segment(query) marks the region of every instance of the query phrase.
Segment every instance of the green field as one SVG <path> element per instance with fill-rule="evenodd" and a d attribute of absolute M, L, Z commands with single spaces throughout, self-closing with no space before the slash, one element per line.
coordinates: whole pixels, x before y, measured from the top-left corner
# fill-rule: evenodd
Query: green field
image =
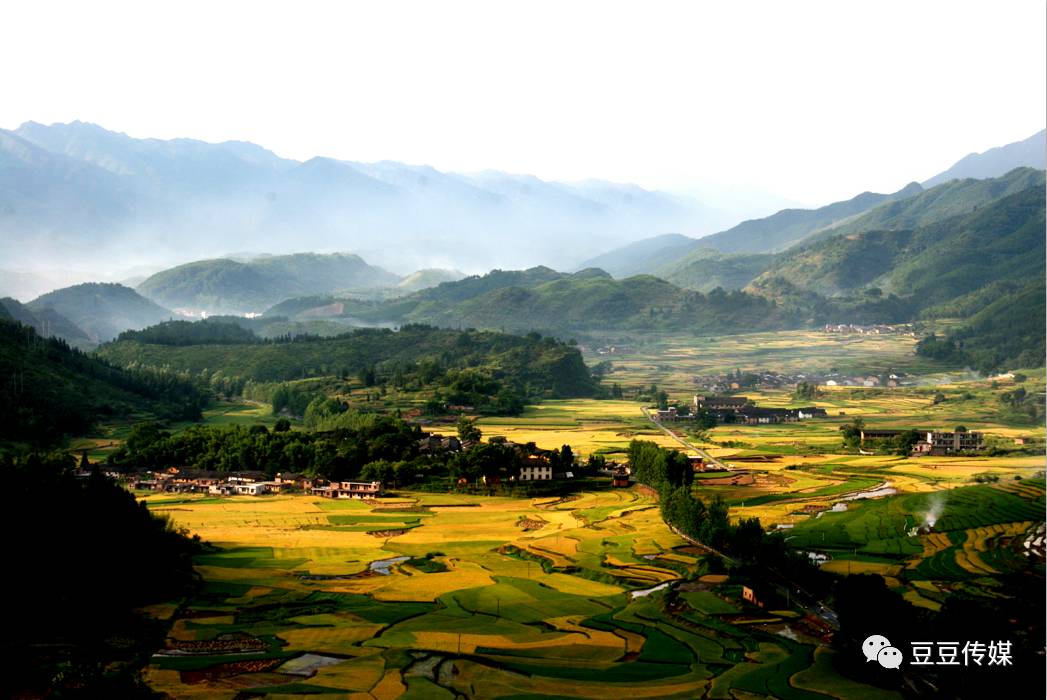
<path fill-rule="evenodd" d="M 153 658 L 145 677 L 153 689 L 178 697 L 279 696 L 312 693 L 364 698 L 540 697 L 893 698 L 895 694 L 841 677 L 832 666 L 832 652 L 793 610 L 758 611 L 740 599 L 741 584 L 728 576 L 711 575 L 703 556 L 666 528 L 651 497 L 637 489 L 586 492 L 573 499 L 518 499 L 460 494 L 405 493 L 372 505 L 299 496 L 224 499 L 144 495 L 151 508 L 216 546 L 195 560 L 205 586 L 193 599 L 151 611 L 170 625 L 167 650 Z M 859 337 L 795 332 L 714 338 L 652 337 L 611 356 L 587 356 L 614 363 L 607 381 L 621 384 L 629 396 L 655 382 L 675 401 L 690 401 L 695 376 L 733 369 L 819 372 L 831 369 L 860 374 L 896 370 L 922 374 L 920 386 L 891 389 L 823 388 L 813 403 L 826 409 L 829 417 L 781 425 L 724 425 L 699 434 L 678 423 L 667 433 L 644 417 L 640 400 L 561 400 L 531 405 L 519 416 L 481 418 L 482 433 L 550 449 L 567 444 L 582 458 L 595 453 L 620 462 L 631 439 L 647 439 L 667 447 L 705 450 L 727 464 L 732 471 L 696 474 L 695 495 L 724 498 L 734 519 L 757 516 L 766 527 L 787 526 L 789 545 L 827 556 L 822 568 L 835 574 L 876 573 L 913 604 L 937 610 L 955 589 L 992 596 L 993 576 L 1029 569 L 1021 544 L 1044 521 L 1043 426 L 1000 403 L 1017 384 L 943 372 L 913 355 L 914 338 L 904 336 Z M 941 458 L 859 453 L 844 448 L 840 427 L 859 416 L 870 427 L 966 428 L 985 432 L 993 452 Z M 205 418 L 215 424 L 271 423 L 267 406 L 233 404 L 213 408 Z M 787 389 L 744 392 L 765 407 L 798 405 Z M 1022 385 L 1031 394 L 1043 394 L 1043 374 L 1031 372 Z M 881 497 L 847 501 L 853 494 L 870 491 Z M 629 593 L 670 584 L 643 597 Z M 118 445 L 125 427 L 106 437 Z M 452 425 L 429 428 L 453 434 Z"/>
<path fill-rule="evenodd" d="M 369 507 L 359 502 L 328 503 L 306 496 L 215 498 L 147 496 L 144 501 L 221 549 L 196 557 L 205 585 L 195 597 L 179 606 L 156 606 L 151 612 L 171 625 L 166 649 L 155 655 L 144 677 L 154 689 L 178 697 L 233 697 L 245 689 L 258 694 L 321 693 L 358 697 L 480 697 L 696 697 L 731 697 L 735 691 L 770 692 L 785 698 L 817 698 L 825 695 L 801 688 L 795 678 L 813 673 L 815 639 L 789 640 L 772 633 L 791 619 L 760 612 L 760 631 L 745 624 L 753 613 L 718 576 L 702 584 L 700 559 L 686 552 L 686 543 L 667 530 L 649 498 L 631 489 L 584 494 L 569 502 L 481 497 L 456 502 L 437 495 L 412 497 L 410 513 L 396 514 L 387 508 L 406 505 L 405 498 Z M 628 592 L 686 578 L 699 582 L 700 589 L 632 597 Z M 366 527 L 386 529 L 392 521 L 414 524 L 402 535 L 389 538 L 369 535 Z M 444 565 L 429 574 L 403 557 L 427 557 Z M 397 559 L 385 575 L 371 572 L 375 561 Z M 365 526 L 335 531 L 312 527 L 325 522 Z M 521 529 L 520 518 L 546 523 L 538 529 Z"/>

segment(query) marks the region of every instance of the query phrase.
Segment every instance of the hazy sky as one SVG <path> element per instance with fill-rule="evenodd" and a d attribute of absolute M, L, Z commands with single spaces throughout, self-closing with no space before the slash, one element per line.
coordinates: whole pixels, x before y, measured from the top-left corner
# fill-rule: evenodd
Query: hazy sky
<path fill-rule="evenodd" d="M 966 154 L 1027 137 L 1047 123 L 1047 18 L 1044 1 L 997 2 L 607 2 L 301 2 L 23 2 L 5 3 L 0 34 L 0 64 L 3 68 L 0 127 L 13 128 L 27 119 L 43 122 L 85 120 L 135 136 L 249 140 L 300 161 L 316 155 L 366 161 L 389 159 L 466 171 L 491 168 L 566 180 L 595 177 L 679 190 L 695 182 L 748 183 L 807 204 L 820 204 L 868 190 L 885 191 L 931 176 Z"/>

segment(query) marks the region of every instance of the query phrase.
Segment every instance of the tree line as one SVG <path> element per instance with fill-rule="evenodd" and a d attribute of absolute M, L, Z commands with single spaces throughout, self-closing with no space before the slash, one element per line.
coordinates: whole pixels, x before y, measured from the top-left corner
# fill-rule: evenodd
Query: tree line
<path fill-rule="evenodd" d="M 174 528 L 166 517 L 154 515 L 129 492 L 95 470 L 88 476 L 77 475 L 76 462 L 69 454 L 25 452 L 0 452 L 0 469 L 9 501 L 3 510 L 4 531 L 15 534 L 7 542 L 7 552 L 17 567 L 7 579 L 10 599 L 18 602 L 6 611 L 3 651 L 7 664 L 4 686 L 13 697 L 136 697 L 145 693 L 135 673 L 163 643 L 165 625 L 135 612 L 140 606 L 177 599 L 192 590 L 196 583 L 191 557 L 202 545 Z"/>

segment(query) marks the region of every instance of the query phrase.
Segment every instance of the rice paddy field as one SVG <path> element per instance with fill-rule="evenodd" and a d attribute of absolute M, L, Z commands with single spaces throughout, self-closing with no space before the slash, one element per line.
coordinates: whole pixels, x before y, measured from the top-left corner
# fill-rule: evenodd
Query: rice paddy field
<path fill-rule="evenodd" d="M 439 494 L 383 499 L 373 504 L 295 496 L 217 498 L 149 495 L 143 501 L 216 547 L 195 561 L 204 582 L 198 596 L 179 605 L 157 606 L 150 612 L 170 625 L 166 648 L 155 654 L 145 676 L 152 689 L 178 697 L 280 697 L 307 693 L 357 698 L 546 697 L 738 697 L 746 692 L 787 698 L 888 697 L 882 691 L 854 683 L 858 695 L 838 695 L 817 661 L 818 639 L 792 611 L 767 613 L 744 604 L 726 576 L 702 575 L 701 554 L 666 528 L 652 499 L 636 489 L 582 493 L 573 498 L 531 500 Z"/>
<path fill-rule="evenodd" d="M 173 697 L 285 697 L 309 694 L 356 698 L 618 698 L 895 698 L 896 694 L 839 676 L 823 629 L 796 608 L 767 612 L 741 600 L 741 583 L 712 569 L 707 555 L 666 528 L 651 494 L 637 487 L 538 499 L 407 492 L 371 503 L 288 496 L 216 498 L 140 494 L 147 505 L 214 546 L 195 561 L 204 584 L 195 598 L 150 610 L 170 626 L 166 648 L 154 656 L 145 674 L 150 686 Z M 1043 425 L 1003 409 L 1000 398 L 1016 384 L 940 372 L 913 355 L 914 338 L 900 335 L 869 337 L 797 332 L 699 339 L 671 337 L 649 339 L 610 356 L 587 356 L 587 361 L 612 361 L 609 378 L 627 389 L 658 384 L 676 401 L 690 401 L 695 376 L 734 369 L 869 374 L 893 370 L 921 374 L 920 385 L 893 389 L 822 388 L 814 402 L 828 417 L 772 426 L 723 425 L 704 432 L 650 422 L 637 401 L 580 399 L 543 402 L 512 418 L 484 418 L 478 423 L 486 439 L 497 435 L 548 449 L 570 444 L 576 455 L 600 454 L 619 462 L 634 437 L 716 456 L 730 471 L 696 473 L 694 495 L 728 502 L 732 519 L 757 516 L 766 527 L 786 528 L 789 545 L 824 557 L 823 569 L 839 575 L 875 573 L 913 604 L 936 610 L 956 590 L 994 596 L 994 576 L 1029 571 L 1042 578 L 1045 498 Z M 976 455 L 921 457 L 859 453 L 844 448 L 839 428 L 857 417 L 873 427 L 983 430 L 992 449 Z M 261 420 L 265 407 L 228 405 L 210 412 L 209 422 Z M 787 389 L 745 393 L 762 406 L 798 406 Z M 1022 386 L 1032 394 L 1044 392 L 1043 372 L 1030 370 Z"/>
<path fill-rule="evenodd" d="M 830 372 L 876 374 L 886 371 L 903 371 L 915 374 L 941 374 L 941 366 L 915 355 L 916 338 L 906 334 L 874 335 L 839 334 L 810 331 L 783 331 L 721 336 L 698 336 L 683 334 L 654 334 L 620 339 L 618 343 L 607 341 L 600 347 L 613 346 L 616 352 L 600 354 L 591 349 L 584 355 L 587 362 L 610 361 L 617 370 L 607 378 L 627 386 L 649 386 L 652 382 L 670 391 L 692 391 L 694 375 L 723 373 L 737 369 L 748 370 L 757 368 L 770 371 L 820 373 Z"/>

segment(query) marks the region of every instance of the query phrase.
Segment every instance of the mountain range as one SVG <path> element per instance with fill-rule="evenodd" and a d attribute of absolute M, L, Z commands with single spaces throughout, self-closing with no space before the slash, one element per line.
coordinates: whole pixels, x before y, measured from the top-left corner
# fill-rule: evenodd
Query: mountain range
<path fill-rule="evenodd" d="M 817 228 L 798 245 L 776 254 L 726 254 L 702 247 L 676 262 L 706 266 L 705 284 L 711 279 L 731 280 L 732 291 L 686 289 L 658 276 L 639 274 L 617 279 L 597 267 L 566 274 L 544 267 L 490 273 L 449 282 L 396 299 L 373 301 L 333 296 L 293 298 L 268 309 L 265 317 L 380 324 L 428 323 L 441 326 L 490 328 L 521 332 L 536 330 L 562 336 L 661 330 L 685 330 L 696 333 L 727 332 L 807 326 L 833 322 L 893 323 L 924 319 L 976 319 L 983 310 L 1011 299 L 1028 299 L 1030 286 L 1044 286 L 1044 171 L 1020 167 L 1000 178 L 950 181 L 904 199 L 887 198 L 879 205 L 832 228 Z M 1016 358 L 1021 349 L 997 336 L 993 357 L 977 352 L 978 338 L 966 340 L 972 363 L 986 366 Z M 1043 327 L 1042 313 L 1013 318 L 1011 332 L 1027 337 Z M 663 249 L 681 244 L 679 236 L 659 239 Z M 673 265 L 649 256 L 646 260 L 673 270 Z"/>
<path fill-rule="evenodd" d="M 865 192 L 853 198 L 814 209 L 784 209 L 770 216 L 743 222 L 727 230 L 700 238 L 674 234 L 649 237 L 584 260 L 576 268 L 599 267 L 618 277 L 640 274 L 655 274 L 682 286 L 698 290 L 709 290 L 720 284 L 726 288 L 741 288 L 757 275 L 768 258 L 740 260 L 731 256 L 776 253 L 816 236 L 824 237 L 874 228 L 880 225 L 875 218 L 863 218 L 864 214 L 876 210 L 880 219 L 890 219 L 892 226 L 902 225 L 905 208 L 912 204 L 923 220 L 907 219 L 904 225 L 912 226 L 968 210 L 997 196 L 1001 187 L 1022 187 L 1022 183 L 996 181 L 1017 168 L 1044 169 L 1044 153 L 1047 149 L 1047 132 L 1042 131 L 1025 140 L 966 157 L 945 171 L 920 184 L 913 182 L 891 195 Z M 939 203 L 929 206 L 927 199 L 915 199 L 926 190 L 932 190 Z M 955 189 L 938 187 L 957 180 Z M 894 207 L 882 206 L 894 202 Z"/>
<path fill-rule="evenodd" d="M 1000 177 L 1013 169 L 1021 166 L 1044 170 L 1047 159 L 1047 129 L 1041 131 L 1021 141 L 990 149 L 981 153 L 971 153 L 946 170 L 930 178 L 922 183 L 926 189 L 955 179 L 975 178 L 979 179 Z"/>
<path fill-rule="evenodd" d="M 679 230 L 699 235 L 716 229 L 719 214 L 689 198 L 646 190 L 635 185 L 593 181 L 569 184 L 494 171 L 460 174 L 395 162 L 359 163 L 318 156 L 303 162 L 282 158 L 255 144 L 233 141 L 215 144 L 187 139 L 137 139 L 83 122 L 48 125 L 28 122 L 13 131 L 0 130 L 0 257 L 14 270 L 20 265 L 107 264 L 115 257 L 133 264 L 212 258 L 228 249 L 251 249 L 282 253 L 305 247 L 313 251 L 353 251 L 373 263 L 405 274 L 417 269 L 519 267 L 559 260 L 579 260 L 595 248 L 627 242 L 657 230 Z"/>

